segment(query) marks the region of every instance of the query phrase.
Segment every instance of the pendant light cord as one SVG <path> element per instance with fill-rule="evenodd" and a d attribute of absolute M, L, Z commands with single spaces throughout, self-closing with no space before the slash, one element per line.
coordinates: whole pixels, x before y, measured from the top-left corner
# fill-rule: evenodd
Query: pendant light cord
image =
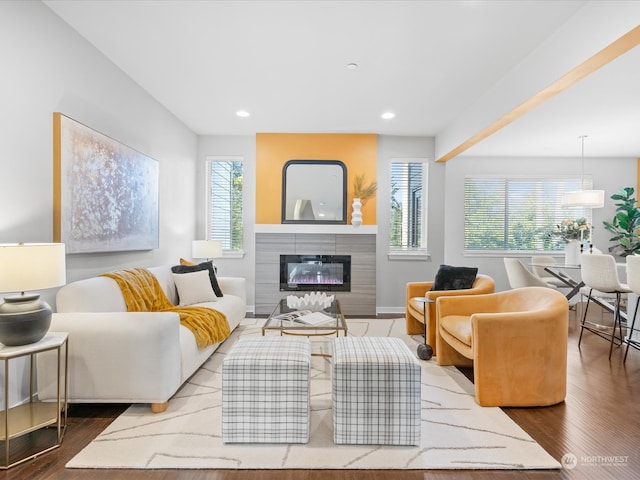
<path fill-rule="evenodd" d="M 588 136 L 586 135 L 582 135 L 578 138 L 581 138 L 581 146 L 582 144 L 581 153 L 581 190 L 584 190 L 584 139 Z"/>

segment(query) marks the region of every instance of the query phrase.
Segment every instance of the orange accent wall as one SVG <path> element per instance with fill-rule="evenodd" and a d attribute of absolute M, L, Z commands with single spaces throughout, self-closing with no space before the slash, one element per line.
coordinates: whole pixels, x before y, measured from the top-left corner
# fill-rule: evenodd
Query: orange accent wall
<path fill-rule="evenodd" d="M 350 223 L 351 207 L 353 196 L 353 180 L 355 176 L 364 173 L 367 184 L 377 180 L 377 135 L 373 134 L 269 134 L 256 134 L 256 224 L 281 224 L 282 172 L 284 164 L 289 160 L 297 159 L 306 160 L 340 160 L 345 164 L 347 171 L 347 223 Z M 363 224 L 376 225 L 376 197 L 372 197 L 362 208 Z"/>

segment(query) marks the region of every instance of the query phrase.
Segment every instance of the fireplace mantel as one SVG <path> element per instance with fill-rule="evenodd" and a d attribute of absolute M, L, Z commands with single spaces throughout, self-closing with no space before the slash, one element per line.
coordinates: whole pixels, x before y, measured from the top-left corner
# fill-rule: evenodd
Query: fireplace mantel
<path fill-rule="evenodd" d="M 319 234 L 377 234 L 378 225 L 363 225 L 356 227 L 351 225 L 329 224 L 254 224 L 254 233 L 275 233 L 279 234 L 290 233 Z"/>

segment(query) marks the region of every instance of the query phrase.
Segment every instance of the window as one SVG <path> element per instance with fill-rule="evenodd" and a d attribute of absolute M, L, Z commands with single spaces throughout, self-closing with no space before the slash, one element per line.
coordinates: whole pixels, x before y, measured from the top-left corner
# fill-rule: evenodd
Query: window
<path fill-rule="evenodd" d="M 495 252 L 516 251 L 559 251 L 564 249 L 562 239 L 549 235 L 562 220 L 584 218 L 591 224 L 591 208 L 569 208 L 561 206 L 564 193 L 581 189 L 581 178 L 521 177 L 501 177 L 469 176 L 465 178 L 464 193 L 464 252 L 475 251 Z M 584 177 L 584 189 L 591 189 L 592 179 Z"/>
<path fill-rule="evenodd" d="M 224 251 L 241 251 L 243 247 L 243 163 L 241 158 L 235 157 L 208 157 L 207 162 L 207 239 L 213 239 L 222 241 Z"/>
<path fill-rule="evenodd" d="M 390 223 L 390 248 L 393 253 L 426 251 L 426 224 L 425 220 L 426 176 L 427 171 L 426 164 L 423 159 L 411 161 L 391 162 L 391 200 Z"/>

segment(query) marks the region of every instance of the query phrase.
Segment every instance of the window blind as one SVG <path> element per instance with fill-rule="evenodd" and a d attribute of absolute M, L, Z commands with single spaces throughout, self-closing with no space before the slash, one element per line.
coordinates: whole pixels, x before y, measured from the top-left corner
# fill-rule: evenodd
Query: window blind
<path fill-rule="evenodd" d="M 550 234 L 562 220 L 584 218 L 591 224 L 591 208 L 569 208 L 562 205 L 563 197 L 567 192 L 579 190 L 581 186 L 581 178 L 466 176 L 464 187 L 464 251 L 528 251 L 543 250 L 554 251 L 563 249 L 562 241 Z M 592 178 L 585 177 L 583 188 L 590 189 L 592 185 Z"/>
<path fill-rule="evenodd" d="M 391 162 L 391 201 L 390 224 L 390 249 L 395 250 L 412 250 L 425 248 L 424 201 L 425 182 L 426 164 L 411 162 Z"/>
<path fill-rule="evenodd" d="M 207 163 L 208 167 L 208 238 L 221 241 L 223 245 L 223 250 L 242 250 L 243 244 L 242 201 L 243 179 L 243 164 L 241 160 L 217 160 L 209 159 Z"/>

